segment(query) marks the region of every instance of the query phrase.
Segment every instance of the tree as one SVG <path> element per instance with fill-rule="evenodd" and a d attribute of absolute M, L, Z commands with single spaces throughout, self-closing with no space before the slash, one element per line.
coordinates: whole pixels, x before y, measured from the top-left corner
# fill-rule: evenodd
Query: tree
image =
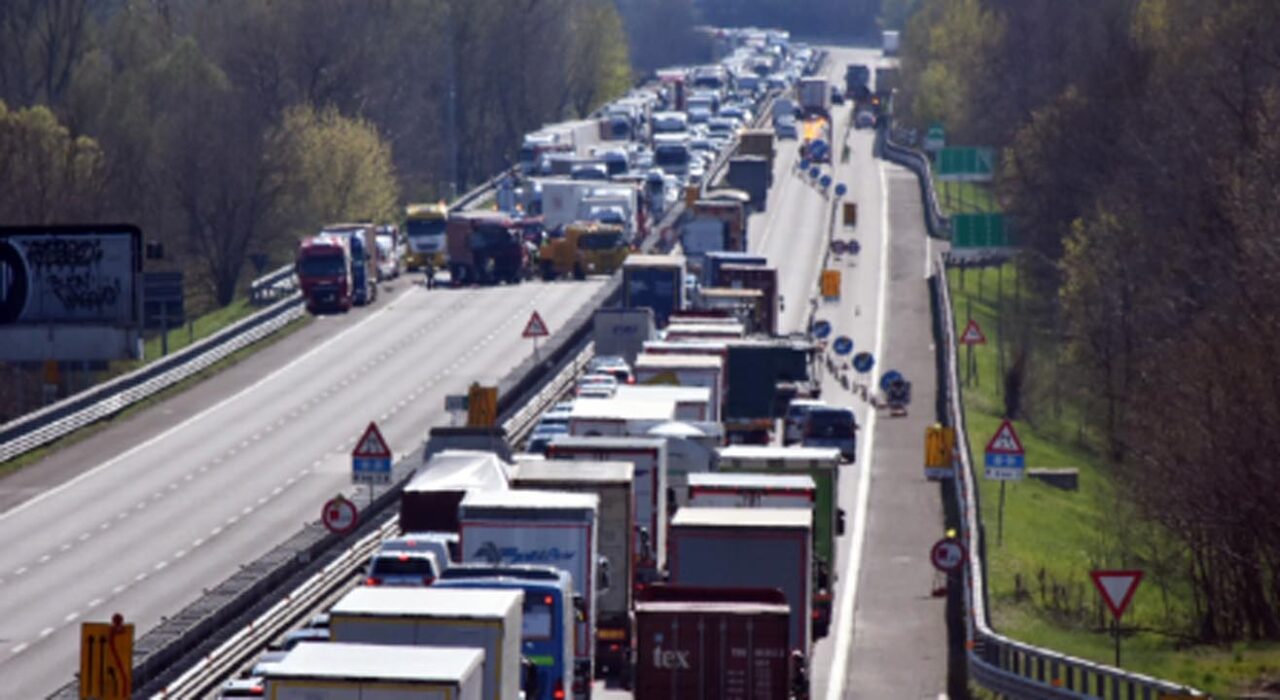
<path fill-rule="evenodd" d="M 74 70 L 83 55 L 90 47 L 93 24 L 88 0 L 6 0 L 0 4 L 0 99 L 19 106 L 40 103 L 59 105 L 71 82 Z"/>
<path fill-rule="evenodd" d="M 286 110 L 282 123 L 268 138 L 268 157 L 282 185 L 277 219 L 281 228 L 291 232 L 285 240 L 315 232 L 322 224 L 342 221 L 390 222 L 397 216 L 398 191 L 389 145 L 380 138 L 375 128 L 367 121 L 343 117 L 332 107 L 318 111 L 307 104 Z"/>
<path fill-rule="evenodd" d="M 568 84 L 571 104 L 577 117 L 584 117 L 600 104 L 623 94 L 632 85 L 626 40 L 618 12 L 609 0 L 582 0 L 575 11 L 573 38 L 574 42 L 569 63 L 571 71 Z"/>
<path fill-rule="evenodd" d="M 97 219 L 102 207 L 104 184 L 103 154 L 95 140 L 83 136 L 73 137 L 48 108 L 40 106 L 12 111 L 0 101 L 0 198 L 0 221 L 10 224 L 80 223 Z"/>

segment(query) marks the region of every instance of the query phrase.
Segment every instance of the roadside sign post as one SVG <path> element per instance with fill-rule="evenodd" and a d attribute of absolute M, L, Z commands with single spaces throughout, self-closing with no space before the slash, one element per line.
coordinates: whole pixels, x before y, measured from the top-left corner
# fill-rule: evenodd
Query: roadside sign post
<path fill-rule="evenodd" d="M 351 453 L 353 484 L 367 484 L 369 488 L 369 496 L 371 505 L 374 495 L 374 489 L 377 484 L 389 484 L 391 479 L 391 466 L 392 456 L 388 445 L 374 422 L 370 422 Z"/>
<path fill-rule="evenodd" d="M 1115 665 L 1118 669 L 1121 665 L 1121 644 L 1119 624 L 1124 613 L 1131 602 L 1134 594 L 1144 575 L 1143 570 L 1095 570 L 1090 572 L 1091 579 L 1113 616 L 1112 631 L 1115 647 Z"/>
<path fill-rule="evenodd" d="M 953 427 L 934 424 L 926 428 L 925 445 L 925 459 L 924 470 L 926 479 L 935 480 L 952 478 L 954 474 L 955 436 L 955 431 Z"/>
<path fill-rule="evenodd" d="M 469 389 L 467 400 L 468 417 L 467 422 L 468 427 L 495 427 L 497 417 L 497 386 L 485 387 L 474 382 Z"/>
<path fill-rule="evenodd" d="M 1006 481 L 1022 480 L 1025 470 L 1025 450 L 1013 427 L 1012 422 L 1005 418 L 985 448 L 985 478 L 992 480 L 999 480 L 1001 484 L 998 508 L 998 527 L 997 544 L 1002 547 L 1003 539 L 1003 514 L 1005 502 Z"/>
<path fill-rule="evenodd" d="M 86 622 L 81 624 L 81 639 L 79 685 L 79 699 L 84 700 L 128 700 L 132 695 L 134 624 L 125 624 L 121 614 L 115 613 L 110 623 Z"/>
<path fill-rule="evenodd" d="M 549 336 L 549 331 L 547 325 L 538 312 L 535 310 L 531 315 L 522 333 L 522 337 L 533 339 L 534 353 L 536 359 L 538 356 L 538 338 Z"/>
<path fill-rule="evenodd" d="M 840 297 L 841 279 L 841 271 L 838 269 L 824 269 L 821 274 L 821 292 L 824 300 L 831 301 L 838 301 Z"/>

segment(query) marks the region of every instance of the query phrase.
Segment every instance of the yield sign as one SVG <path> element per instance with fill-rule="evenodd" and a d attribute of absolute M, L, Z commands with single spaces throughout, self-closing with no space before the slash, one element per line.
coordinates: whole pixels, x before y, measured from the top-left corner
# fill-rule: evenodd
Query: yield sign
<path fill-rule="evenodd" d="M 975 320 L 971 318 L 959 339 L 959 343 L 963 345 L 977 345 L 986 343 L 986 337 Z"/>
<path fill-rule="evenodd" d="M 538 312 L 535 310 L 532 314 L 523 331 L 522 337 L 529 338 L 545 337 L 549 335 L 548 328 Z"/>
<path fill-rule="evenodd" d="M 352 457 L 359 459 L 388 459 L 392 456 L 388 446 L 375 423 L 371 422 L 353 450 Z"/>
<path fill-rule="evenodd" d="M 1011 455 L 1024 455 L 1025 451 L 1010 421 L 1006 418 L 985 447 L 985 452 L 990 454 Z"/>
<path fill-rule="evenodd" d="M 1128 606 L 1144 574 L 1142 570 L 1096 570 L 1089 573 L 1093 582 L 1117 621 L 1121 618 Z"/>

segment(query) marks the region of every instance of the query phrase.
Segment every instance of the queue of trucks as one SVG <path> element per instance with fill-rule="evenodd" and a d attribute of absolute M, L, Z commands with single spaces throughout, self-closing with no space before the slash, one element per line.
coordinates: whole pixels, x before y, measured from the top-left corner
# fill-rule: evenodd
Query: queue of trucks
<path fill-rule="evenodd" d="M 321 628 L 264 669 L 268 697 L 316 700 L 343 698 L 589 698 L 600 683 L 629 690 L 637 698 L 808 699 L 813 645 L 830 631 L 837 545 L 846 518 L 838 503 L 839 479 L 853 452 L 810 442 L 803 411 L 819 406 L 820 349 L 807 337 L 779 334 L 779 270 L 748 250 L 747 214 L 766 200 L 774 155 L 772 132 L 743 137 L 728 170 L 733 189 L 714 189 L 692 199 L 680 232 L 681 254 L 622 255 L 602 266 L 622 269 L 621 301 L 596 312 L 592 340 L 596 356 L 573 394 L 544 415 L 525 444 L 509 445 L 500 429 L 435 427 L 422 451 L 422 462 L 400 492 L 399 535 L 383 542 L 356 586 L 331 605 Z M 448 267 L 454 279 L 478 283 L 517 282 L 534 274 L 555 278 L 600 272 L 599 257 L 582 253 L 613 248 L 603 239 L 628 239 L 630 217 L 645 210 L 638 199 L 583 205 L 615 184 L 552 178 L 534 184 L 542 203 L 534 215 L 554 218 L 558 235 L 529 246 L 516 211 L 452 212 L 436 204 L 413 208 L 406 220 L 410 266 Z M 706 69 L 667 75 L 669 107 L 707 109 L 704 91 L 732 81 L 732 71 Z M 620 142 L 643 134 L 656 118 L 651 102 L 626 98 L 604 112 L 598 136 Z M 337 249 L 351 268 L 350 239 L 318 236 L 299 247 L 299 271 Z M 535 165 L 582 135 L 574 129 L 525 141 Z M 583 218 L 584 206 L 619 207 L 624 223 Z M 757 53 L 788 48 L 784 37 L 749 34 Z M 822 435 L 856 440 L 856 421 Z"/>

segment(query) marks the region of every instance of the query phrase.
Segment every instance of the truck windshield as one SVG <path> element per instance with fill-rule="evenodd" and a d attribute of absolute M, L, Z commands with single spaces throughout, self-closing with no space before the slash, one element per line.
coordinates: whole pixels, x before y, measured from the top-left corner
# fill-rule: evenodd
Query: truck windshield
<path fill-rule="evenodd" d="M 299 263 L 299 275 L 306 277 L 326 277 L 343 276 L 345 272 L 342 258 L 337 255 L 325 255 L 323 256 L 311 256 L 302 258 Z"/>
<path fill-rule="evenodd" d="M 586 235 L 580 237 L 578 243 L 579 249 L 586 250 L 607 250 L 619 248 L 625 244 L 621 232 L 608 232 Z"/>
<path fill-rule="evenodd" d="M 554 609 L 554 596 L 533 591 L 526 591 L 524 601 L 522 631 L 522 640 L 531 641 L 551 639 L 553 631 Z"/>
<path fill-rule="evenodd" d="M 406 228 L 410 243 L 415 252 L 434 252 L 440 247 L 445 233 L 446 223 L 441 219 L 433 219 L 431 220 L 410 220 L 406 222 Z"/>

